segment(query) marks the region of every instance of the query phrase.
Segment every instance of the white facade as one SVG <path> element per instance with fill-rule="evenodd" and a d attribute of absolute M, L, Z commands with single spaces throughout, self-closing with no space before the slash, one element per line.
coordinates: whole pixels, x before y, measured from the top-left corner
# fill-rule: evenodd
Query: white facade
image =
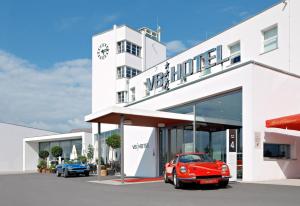
<path fill-rule="evenodd" d="M 242 90 L 243 165 L 243 181 L 251 181 L 300 177 L 300 132 L 293 132 L 265 129 L 265 121 L 277 117 L 299 113 L 300 109 L 300 97 L 299 93 L 300 83 L 300 61 L 297 56 L 300 52 L 300 15 L 298 11 L 300 7 L 300 2 L 296 0 L 290 0 L 278 4 L 263 12 L 167 60 L 165 54 L 165 46 L 125 26 L 116 27 L 112 30 L 93 37 L 93 88 L 92 95 L 93 113 L 104 108 L 115 105 L 139 109 L 156 110 L 163 110 L 232 91 Z M 149 128 L 125 126 L 125 174 L 129 176 L 157 176 L 159 159 L 158 150 L 158 128 Z M 263 143 L 282 143 L 291 145 L 291 157 L 287 159 L 268 159 L 263 156 Z M 125 39 L 141 46 L 142 54 L 140 58 L 125 52 L 120 54 L 116 52 L 116 42 Z M 116 74 L 117 66 L 126 65 L 139 69 L 144 72 L 134 77 L 118 79 Z M 172 69 L 183 62 L 186 67 L 185 78 L 172 81 Z M 161 77 L 154 76 L 160 73 L 166 74 L 166 64 L 168 64 L 169 78 L 170 82 L 168 90 L 163 89 L 159 84 L 164 82 L 155 81 Z M 97 49 L 104 41 L 111 48 L 106 58 L 100 60 L 97 55 Z M 240 61 L 232 65 L 231 61 L 234 57 L 229 48 L 238 42 L 240 46 Z M 117 103 L 116 93 L 120 91 L 126 91 L 129 98 L 122 104 Z M 136 151 L 132 146 L 143 143 L 149 143 L 149 147 Z M 101 125 L 101 132 L 116 128 L 116 125 Z M 202 71 L 198 71 L 197 61 L 196 57 L 202 54 L 201 59 Z M 222 59 L 218 59 L 220 55 L 216 49 L 217 46 L 221 46 Z M 210 72 L 204 68 L 205 61 L 209 62 Z M 276 41 L 273 49 L 267 49 L 269 44 Z M 97 134 L 97 125 L 93 125 L 93 133 Z M 155 85 L 147 89 L 146 84 L 148 78 L 148 83 Z M 189 75 L 186 74 L 189 69 L 193 69 L 193 74 Z M 211 59 L 204 57 L 207 53 Z M 147 45 L 147 39 L 151 46 Z M 225 61 L 228 56 L 229 60 Z M 223 58 L 224 62 L 220 63 Z M 215 49 L 208 53 L 211 49 Z"/>
<path fill-rule="evenodd" d="M 23 139 L 23 160 L 21 165 L 23 165 L 23 171 L 34 171 L 36 170 L 39 158 L 39 143 L 53 141 L 59 141 L 68 140 L 81 139 L 82 141 L 82 149 L 80 153 L 83 155 L 86 155 L 88 149 L 88 145 L 90 144 L 94 146 L 94 140 L 91 133 L 83 132 L 76 132 L 74 133 L 59 134 L 49 135 L 37 136 L 33 136 L 26 138 Z"/>
<path fill-rule="evenodd" d="M 0 163 L 0 173 L 22 172 L 23 152 L 23 139 L 30 136 L 52 135 L 57 133 L 48 131 L 32 128 L 11 124 L 4 123 L 0 123 L 0 136 L 1 142 Z"/>

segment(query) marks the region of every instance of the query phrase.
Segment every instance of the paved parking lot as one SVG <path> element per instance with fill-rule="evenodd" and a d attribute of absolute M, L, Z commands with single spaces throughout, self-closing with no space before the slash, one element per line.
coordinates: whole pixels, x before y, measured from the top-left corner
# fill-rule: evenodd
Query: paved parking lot
<path fill-rule="evenodd" d="M 0 175 L 0 206 L 37 206 L 70 205 L 74 206 L 93 205 L 126 205 L 135 206 L 162 205 L 166 206 L 170 205 L 174 206 L 178 205 L 182 206 L 199 205 L 225 205 L 236 206 L 247 205 L 251 206 L 258 205 L 282 206 L 295 205 L 299 206 L 300 200 L 300 187 L 286 186 L 279 186 L 259 184 L 249 184 L 235 183 L 224 189 L 219 189 L 215 187 L 194 187 L 190 189 L 175 190 L 171 184 L 166 184 L 161 182 L 118 186 L 90 183 L 88 181 L 97 179 L 94 177 L 57 178 L 53 175 L 45 174 L 21 174 L 17 175 Z"/>

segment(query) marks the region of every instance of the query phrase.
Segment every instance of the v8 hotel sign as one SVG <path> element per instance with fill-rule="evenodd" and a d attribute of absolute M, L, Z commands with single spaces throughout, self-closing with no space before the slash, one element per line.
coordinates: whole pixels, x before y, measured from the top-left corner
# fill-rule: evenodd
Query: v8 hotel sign
<path fill-rule="evenodd" d="M 210 68 L 223 63 L 229 60 L 229 57 L 225 58 L 222 58 L 222 45 L 218 46 L 187 60 L 176 65 L 171 65 L 166 61 L 165 68 L 165 72 L 161 72 L 154 75 L 150 78 L 146 78 L 146 85 L 148 92 L 161 87 L 167 91 L 169 88 L 169 84 L 178 80 L 185 81 L 187 77 L 200 72 L 211 69 Z"/>

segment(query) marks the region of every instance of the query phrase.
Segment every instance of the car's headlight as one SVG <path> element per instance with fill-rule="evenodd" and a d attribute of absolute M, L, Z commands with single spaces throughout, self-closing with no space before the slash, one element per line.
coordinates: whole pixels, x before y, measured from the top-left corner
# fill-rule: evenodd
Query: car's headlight
<path fill-rule="evenodd" d="M 180 169 L 181 174 L 182 173 L 186 173 L 187 171 L 186 167 L 185 166 L 181 166 Z"/>
<path fill-rule="evenodd" d="M 226 165 L 222 165 L 222 172 L 226 172 L 228 170 L 228 166 Z"/>

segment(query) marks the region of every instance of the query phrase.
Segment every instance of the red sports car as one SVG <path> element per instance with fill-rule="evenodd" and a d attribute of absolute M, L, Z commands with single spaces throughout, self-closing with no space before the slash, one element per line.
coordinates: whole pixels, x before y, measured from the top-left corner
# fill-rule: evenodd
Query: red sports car
<path fill-rule="evenodd" d="M 216 161 L 211 158 L 208 154 L 204 153 L 185 153 L 176 155 L 175 159 L 171 160 L 170 162 L 165 164 L 164 176 L 164 180 L 167 184 L 171 180 L 173 183 L 175 188 L 181 188 L 183 183 L 194 182 L 200 184 L 218 184 L 219 186 L 226 187 L 228 184 L 230 176 L 230 172 L 228 166 L 224 162 L 216 160 Z"/>

